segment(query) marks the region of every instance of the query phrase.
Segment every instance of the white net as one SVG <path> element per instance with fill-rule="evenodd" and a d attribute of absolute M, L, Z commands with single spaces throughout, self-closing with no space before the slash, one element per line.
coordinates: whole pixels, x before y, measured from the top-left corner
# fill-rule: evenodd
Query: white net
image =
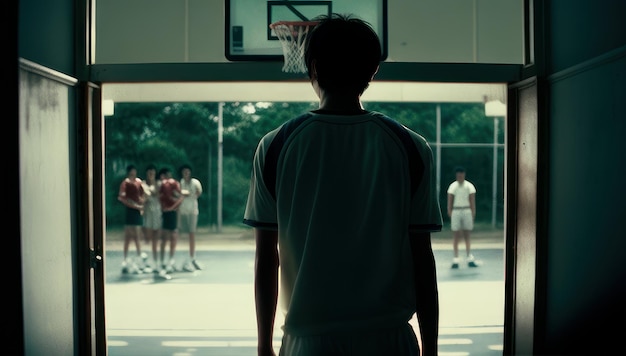
<path fill-rule="evenodd" d="M 305 40 L 309 30 L 315 26 L 316 22 L 277 22 L 270 26 L 280 41 L 282 46 L 284 58 L 283 72 L 294 73 L 306 73 L 307 71 L 306 65 L 304 60 Z"/>

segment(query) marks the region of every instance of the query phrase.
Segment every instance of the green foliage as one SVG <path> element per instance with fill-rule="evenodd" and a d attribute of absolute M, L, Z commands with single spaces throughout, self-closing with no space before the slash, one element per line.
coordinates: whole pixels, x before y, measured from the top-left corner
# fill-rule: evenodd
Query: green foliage
<path fill-rule="evenodd" d="M 430 103 L 367 103 L 363 106 L 369 110 L 383 113 L 422 135 L 428 142 L 434 142 L 436 139 L 436 104 Z"/>
<path fill-rule="evenodd" d="M 232 156 L 224 158 L 224 176 L 229 178 L 224 179 L 223 190 L 223 222 L 229 225 L 240 223 L 243 219 L 248 193 L 250 178 L 250 172 L 251 162 L 245 161 Z"/>
<path fill-rule="evenodd" d="M 105 180 L 107 224 L 122 225 L 124 210 L 116 198 L 119 185 L 124 178 L 126 165 L 135 164 L 138 168 L 140 177 L 144 177 L 144 169 L 149 164 L 171 168 L 176 178 L 180 178 L 178 168 L 184 163 L 192 165 L 192 175 L 201 181 L 204 192 L 199 200 L 200 213 L 199 225 L 213 225 L 217 223 L 218 155 L 221 146 L 223 160 L 222 221 L 225 225 L 241 224 L 248 192 L 252 159 L 260 138 L 286 121 L 303 113 L 317 108 L 317 102 L 231 102 L 222 104 L 223 141 L 220 147 L 218 140 L 219 103 L 118 103 L 115 107 L 115 115 L 105 119 Z M 447 186 L 454 180 L 454 166 L 463 165 L 467 170 L 467 178 L 477 186 L 477 222 L 491 222 L 493 157 L 493 119 L 485 117 L 483 103 L 440 103 L 441 135 L 441 162 L 440 201 L 445 220 Z M 431 145 L 437 161 L 437 103 L 405 103 L 369 102 L 363 104 L 366 109 L 383 113 L 424 136 Z M 502 222 L 504 155 L 501 147 L 498 151 L 497 191 L 498 222 Z M 500 117 L 498 141 L 504 143 L 504 122 Z"/>
<path fill-rule="evenodd" d="M 491 143 L 493 140 L 493 120 L 484 116 L 484 104 L 464 103 L 451 105 L 441 105 L 441 142 L 468 143 Z"/>

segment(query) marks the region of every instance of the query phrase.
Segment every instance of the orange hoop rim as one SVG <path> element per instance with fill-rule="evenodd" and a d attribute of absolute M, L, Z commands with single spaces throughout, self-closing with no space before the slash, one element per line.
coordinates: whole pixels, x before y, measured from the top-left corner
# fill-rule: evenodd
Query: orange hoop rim
<path fill-rule="evenodd" d="M 300 26 L 309 27 L 317 25 L 320 21 L 276 21 L 268 26 L 272 29 L 277 26 L 281 25 L 294 26 Z"/>

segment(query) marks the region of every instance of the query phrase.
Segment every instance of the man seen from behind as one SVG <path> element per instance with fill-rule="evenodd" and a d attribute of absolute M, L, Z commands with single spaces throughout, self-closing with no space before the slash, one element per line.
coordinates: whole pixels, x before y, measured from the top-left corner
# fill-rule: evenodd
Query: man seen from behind
<path fill-rule="evenodd" d="M 421 355 L 437 355 L 439 308 L 436 272 L 430 234 L 442 229 L 442 219 L 438 201 L 431 148 L 423 137 L 383 114 L 365 110 L 360 99 L 376 73 L 382 56 L 379 38 L 369 24 L 354 17 L 336 14 L 322 19 L 309 35 L 305 49 L 305 60 L 312 88 L 319 97 L 319 109 L 302 114 L 268 133 L 260 140 L 253 159 L 251 181 L 244 222 L 254 228 L 256 245 L 254 285 L 258 336 L 258 355 L 274 355 L 273 332 L 277 307 L 285 318 L 279 355 Z M 420 341 L 409 322 L 416 313 L 419 324 Z"/>

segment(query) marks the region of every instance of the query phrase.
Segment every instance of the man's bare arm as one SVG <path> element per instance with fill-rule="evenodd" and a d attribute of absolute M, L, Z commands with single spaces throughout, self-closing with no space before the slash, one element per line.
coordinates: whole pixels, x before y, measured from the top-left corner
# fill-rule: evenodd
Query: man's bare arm
<path fill-rule="evenodd" d="M 140 210 L 144 207 L 143 206 L 141 202 L 136 202 L 133 200 L 127 198 L 125 194 L 119 194 L 117 199 L 125 206 L 129 208 Z"/>
<path fill-rule="evenodd" d="M 473 220 L 476 216 L 476 207 L 475 198 L 476 194 L 474 193 L 473 193 L 469 195 L 470 208 L 471 208 L 472 216 Z"/>
<path fill-rule="evenodd" d="M 453 206 L 454 196 L 453 194 L 448 194 L 447 197 L 447 213 L 450 218 L 451 215 Z"/>
<path fill-rule="evenodd" d="M 274 231 L 255 228 L 256 251 L 255 258 L 255 276 L 254 280 L 258 343 L 257 347 L 259 356 L 275 355 L 273 348 L 273 333 L 278 294 L 278 273 L 279 261 L 277 245 L 278 239 L 278 232 Z"/>
<path fill-rule="evenodd" d="M 438 351 L 439 306 L 437 280 L 435 262 L 431 242 L 430 233 L 411 233 L 410 238 L 414 272 L 416 295 L 416 313 L 420 331 L 422 356 L 426 356 L 437 355 Z"/>

